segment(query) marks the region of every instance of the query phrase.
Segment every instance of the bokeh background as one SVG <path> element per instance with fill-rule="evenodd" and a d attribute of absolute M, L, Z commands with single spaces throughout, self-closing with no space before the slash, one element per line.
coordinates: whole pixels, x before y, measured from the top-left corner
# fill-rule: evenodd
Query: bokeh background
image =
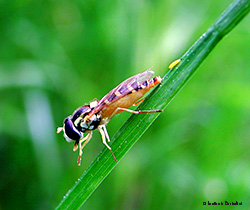
<path fill-rule="evenodd" d="M 54 209 L 66 193 L 102 149 L 100 134 L 96 132 L 85 150 L 81 168 L 76 165 L 77 154 L 72 151 L 73 145 L 66 142 L 61 135 L 55 135 L 56 127 L 61 126 L 64 118 L 70 114 L 78 107 L 96 98 L 100 98 L 126 78 L 153 66 L 156 74 L 162 76 L 167 72 L 169 63 L 181 56 L 188 48 L 216 19 L 231 2 L 224 0 L 212 0 L 206 1 L 192 0 L 186 1 L 182 0 L 96 1 L 68 1 L 62 0 L 44 1 L 1 1 L 0 14 L 0 160 L 1 165 L 0 182 L 0 209 Z M 81 209 L 202 209 L 204 201 L 243 202 L 242 209 L 248 209 L 250 205 L 250 77 L 250 16 L 248 16 L 225 38 L 219 44 L 206 60 L 199 70 L 144 135 L 93 194 Z M 128 113 L 122 113 L 111 121 L 107 127 L 111 137 L 128 117 Z"/>

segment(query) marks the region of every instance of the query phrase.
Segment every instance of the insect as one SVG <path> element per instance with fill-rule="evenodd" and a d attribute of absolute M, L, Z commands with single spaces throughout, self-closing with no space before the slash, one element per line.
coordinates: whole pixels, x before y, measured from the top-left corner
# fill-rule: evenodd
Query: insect
<path fill-rule="evenodd" d="M 149 79 L 153 76 L 154 72 L 148 69 L 143 72 L 129 78 L 124 81 L 99 100 L 94 100 L 88 105 L 82 106 L 75 110 L 73 114 L 64 119 L 63 127 L 57 127 L 57 133 L 63 131 L 65 140 L 68 142 L 74 141 L 73 151 L 76 151 L 79 147 L 79 154 L 77 162 L 79 166 L 81 162 L 82 150 L 91 139 L 93 130 L 98 129 L 102 137 L 102 141 L 105 146 L 109 149 L 115 161 L 117 161 L 113 152 L 107 141 L 110 142 L 110 139 L 106 127 L 106 125 L 114 115 L 126 111 L 134 114 L 149 113 L 162 112 L 162 110 L 155 110 L 135 111 L 128 109 L 131 106 L 135 106 L 142 102 L 145 99 L 138 100 L 153 87 L 161 82 L 162 78 L 158 76 L 151 79 Z"/>

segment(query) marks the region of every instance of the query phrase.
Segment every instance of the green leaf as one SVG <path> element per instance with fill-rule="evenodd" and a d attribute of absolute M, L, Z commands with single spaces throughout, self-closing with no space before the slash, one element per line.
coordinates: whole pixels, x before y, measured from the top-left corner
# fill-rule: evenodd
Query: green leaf
<path fill-rule="evenodd" d="M 181 63 L 175 68 L 170 70 L 164 77 L 162 84 L 155 88 L 138 109 L 142 110 L 164 109 L 178 92 L 187 82 L 211 51 L 222 38 L 226 35 L 246 16 L 250 9 L 250 0 L 236 0 L 227 8 L 215 22 L 193 45 L 181 58 Z M 106 148 L 101 152 L 66 195 L 56 209 L 78 209 L 88 198 L 101 183 L 105 178 L 119 162 L 121 159 L 143 134 L 159 115 L 159 113 L 150 114 L 132 115 L 129 118 L 112 139 L 111 147 L 118 161 L 118 163 L 114 161 L 110 151 Z"/>

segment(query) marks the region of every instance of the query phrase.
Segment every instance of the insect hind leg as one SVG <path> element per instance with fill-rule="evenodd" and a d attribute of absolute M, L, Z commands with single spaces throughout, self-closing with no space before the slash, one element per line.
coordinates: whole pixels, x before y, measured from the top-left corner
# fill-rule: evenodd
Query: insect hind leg
<path fill-rule="evenodd" d="M 134 114 L 149 113 L 163 112 L 163 110 L 148 110 L 136 111 L 124 108 L 120 107 L 118 107 L 117 110 L 120 110 L 129 112 Z"/>
<path fill-rule="evenodd" d="M 106 139 L 107 136 L 108 140 L 109 141 L 110 141 L 107 131 L 105 125 L 101 126 L 99 126 L 98 129 L 101 134 L 102 138 L 102 141 L 105 146 L 109 149 L 115 161 L 117 161 L 117 160 L 113 152 L 112 151 L 111 147 L 107 144 Z M 102 129 L 103 127 L 103 131 Z"/>

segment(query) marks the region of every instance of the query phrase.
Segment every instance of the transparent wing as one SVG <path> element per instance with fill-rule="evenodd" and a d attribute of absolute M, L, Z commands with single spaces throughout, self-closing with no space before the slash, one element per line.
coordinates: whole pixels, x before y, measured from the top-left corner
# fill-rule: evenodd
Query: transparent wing
<path fill-rule="evenodd" d="M 126 88 L 129 84 L 133 84 L 135 82 L 141 82 L 149 79 L 153 76 L 154 72 L 149 70 L 153 67 L 150 68 L 142 72 L 127 79 L 120 84 L 99 100 L 97 106 L 87 115 L 90 117 L 94 114 L 99 112 L 102 108 L 106 106 L 108 104 L 104 101 L 108 100 L 109 102 L 108 106 L 109 105 L 112 103 L 113 103 L 129 93 L 130 93 L 130 89 Z M 122 94 L 118 96 L 114 95 L 116 91 L 118 91 Z M 117 96 L 110 100 L 112 96 Z"/>

